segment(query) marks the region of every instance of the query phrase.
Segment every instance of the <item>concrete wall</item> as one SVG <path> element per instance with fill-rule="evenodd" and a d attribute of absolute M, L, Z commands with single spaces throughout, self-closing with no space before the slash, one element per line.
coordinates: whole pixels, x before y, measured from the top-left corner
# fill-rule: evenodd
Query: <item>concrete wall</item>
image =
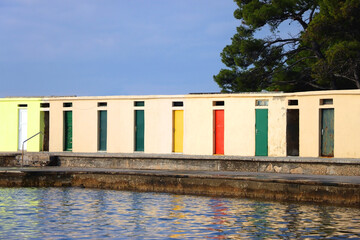
<path fill-rule="evenodd" d="M 299 109 L 300 113 L 300 156 L 305 157 L 313 157 L 320 156 L 320 144 L 321 140 L 320 127 L 320 113 L 321 109 L 334 108 L 334 157 L 345 158 L 360 158 L 360 149 L 358 146 L 360 139 L 360 128 L 359 124 L 360 120 L 360 92 L 357 90 L 345 90 L 343 91 L 326 91 L 291 94 L 286 94 L 286 99 L 298 99 L 298 106 L 287 106 L 288 109 Z M 320 99 L 333 99 L 333 104 L 327 105 L 320 105 Z"/>
<path fill-rule="evenodd" d="M 19 109 L 27 109 L 27 137 L 30 137 L 40 131 L 40 106 L 41 98 L 4 98 L 0 100 L 0 151 L 16 151 L 22 147 L 18 145 L 19 125 Z M 27 142 L 27 151 L 41 151 L 40 141 L 41 134 L 32 139 Z M 19 104 L 25 105 L 26 103 L 27 107 L 19 107 Z"/>
<path fill-rule="evenodd" d="M 50 104 L 50 126 L 49 133 L 50 131 L 49 150 L 51 152 L 58 152 L 63 151 L 63 112 L 62 107 L 63 102 L 54 100 L 55 99 L 51 99 Z"/>
<path fill-rule="evenodd" d="M 348 90 L 346 91 L 331 91 L 292 93 L 258 93 L 236 94 L 203 94 L 179 96 L 135 96 L 51 98 L 50 131 L 50 151 L 63 151 L 63 110 L 73 110 L 73 152 L 97 152 L 98 126 L 97 111 L 102 110 L 108 110 L 107 152 L 134 153 L 134 110 L 139 109 L 145 110 L 145 153 L 172 153 L 173 147 L 173 126 L 172 111 L 178 109 L 184 109 L 184 142 L 183 153 L 197 155 L 214 155 L 214 141 L 213 137 L 214 125 L 213 111 L 219 109 L 223 109 L 225 114 L 224 155 L 255 156 L 255 109 L 268 109 L 268 156 L 283 157 L 287 155 L 286 131 L 287 117 L 287 109 L 299 109 L 299 156 L 304 157 L 320 157 L 320 109 L 325 108 L 334 108 L 335 117 L 335 138 L 334 157 L 349 158 L 360 158 L 360 149 L 356 147 L 360 139 L 360 128 L 357 124 L 360 120 L 360 90 Z M 333 104 L 324 106 L 320 104 L 320 99 L 333 99 Z M 256 106 L 256 100 L 268 100 L 268 106 Z M 171 106 L 173 101 L 183 101 L 184 106 L 180 108 Z M 134 107 L 134 101 L 145 101 L 145 107 Z M 73 108 L 63 108 L 63 102 L 73 102 Z M 224 106 L 213 106 L 215 101 L 224 101 Z M 298 105 L 289 105 L 288 100 L 298 100 Z M 107 107 L 98 107 L 97 102 L 107 102 Z"/>
<path fill-rule="evenodd" d="M 172 153 L 172 101 L 177 100 L 176 95 L 172 99 L 161 97 L 142 96 L 144 97 L 122 97 L 118 98 L 114 97 L 58 98 L 50 99 L 51 103 L 50 132 L 50 151 L 58 152 L 63 150 L 64 135 L 63 132 L 63 111 L 73 111 L 73 152 L 98 152 L 98 110 L 107 110 L 107 152 L 119 152 L 130 153 L 134 152 L 134 118 L 135 110 L 144 110 L 145 116 L 145 132 L 144 136 L 145 146 L 144 153 Z M 146 106 L 134 107 L 134 101 L 144 101 Z M 72 102 L 72 107 L 66 108 L 62 106 L 67 102 Z M 98 107 L 98 102 L 106 102 L 108 106 L 102 107 Z"/>
<path fill-rule="evenodd" d="M 255 156 L 255 109 L 268 109 L 268 124 L 269 128 L 268 137 L 269 141 L 268 148 L 268 156 L 286 156 L 286 110 L 284 103 L 286 100 L 284 96 L 279 97 L 272 94 L 219 94 L 217 95 L 186 95 L 185 119 L 186 129 L 184 143 L 186 146 L 184 153 L 189 154 L 194 154 L 209 155 L 213 154 L 214 143 L 213 142 L 213 111 L 219 109 L 224 109 L 225 116 L 224 151 L 224 155 L 230 155 Z M 268 106 L 256 106 L 256 100 L 268 100 Z M 215 101 L 224 101 L 224 106 L 212 106 Z"/>
<path fill-rule="evenodd" d="M 268 109 L 268 156 L 283 157 L 287 155 L 286 130 L 288 109 L 299 109 L 299 157 L 320 157 L 320 111 L 324 108 L 334 108 L 334 157 L 341 158 L 360 158 L 360 149 L 357 144 L 360 140 L 360 90 L 344 90 L 342 91 L 329 91 L 290 93 L 254 93 L 232 94 L 199 94 L 164 96 L 125 96 L 91 97 L 52 97 L 47 99 L 33 98 L 12 98 L 0 100 L 0 151 L 16 151 L 18 146 L 18 104 L 28 104 L 28 136 L 37 133 L 40 129 L 40 101 L 46 101 L 50 102 L 50 152 L 63 152 L 64 137 L 63 120 L 64 111 L 73 111 L 73 152 L 98 152 L 98 111 L 107 110 L 107 153 L 134 153 L 134 110 L 143 109 L 145 113 L 145 142 L 144 153 L 172 154 L 173 148 L 173 110 L 184 110 L 184 133 L 183 154 L 202 155 L 214 155 L 214 110 L 223 109 L 225 114 L 224 147 L 224 155 L 255 156 L 255 115 L 256 109 Z M 35 139 L 28 143 L 28 151 L 40 151 L 40 142 Z M 268 101 L 267 106 L 256 106 L 256 100 Z M 332 104 L 321 105 L 321 99 L 333 99 Z M 145 101 L 145 106 L 137 107 L 133 106 L 135 101 Z M 175 107 L 171 104 L 175 101 L 183 101 L 183 106 Z M 224 106 L 214 106 L 215 101 L 224 101 Z M 298 100 L 298 105 L 289 105 L 289 100 Z M 65 102 L 72 102 L 72 107 L 63 107 Z M 106 102 L 107 106 L 98 106 L 98 102 Z"/>
<path fill-rule="evenodd" d="M 335 157 L 340 156 L 345 156 L 349 158 L 360 158 L 360 150 L 359 146 L 360 140 L 360 95 L 350 95 L 348 96 L 344 96 L 340 98 L 336 98 L 334 101 L 335 121 L 335 149 L 334 151 Z"/>
<path fill-rule="evenodd" d="M 133 141 L 134 137 L 134 118 L 133 101 L 129 100 L 118 101 L 116 100 L 108 101 L 108 130 L 107 134 L 108 138 L 107 147 L 107 151 L 113 153 L 120 152 L 131 153 L 134 149 L 134 145 Z"/>

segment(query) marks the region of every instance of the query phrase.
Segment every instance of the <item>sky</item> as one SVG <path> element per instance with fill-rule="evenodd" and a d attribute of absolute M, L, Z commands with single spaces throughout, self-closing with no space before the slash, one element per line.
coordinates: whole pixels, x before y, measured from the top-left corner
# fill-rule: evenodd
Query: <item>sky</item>
<path fill-rule="evenodd" d="M 225 66 L 221 61 L 220 54 L 225 45 L 231 44 L 231 39 L 240 23 L 233 15 L 237 5 L 231 0 L 52 0 L 0 0 L 0 97 L 11 96 L 65 96 L 69 95 L 86 96 L 129 95 L 168 95 L 204 92 L 218 92 L 221 90 L 212 78 Z"/>

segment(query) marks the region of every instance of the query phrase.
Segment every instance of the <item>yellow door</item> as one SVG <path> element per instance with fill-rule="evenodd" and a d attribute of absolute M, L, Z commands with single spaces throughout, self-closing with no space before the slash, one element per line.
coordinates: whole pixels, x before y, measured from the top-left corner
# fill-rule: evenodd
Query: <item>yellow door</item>
<path fill-rule="evenodd" d="M 183 151 L 183 110 L 174 110 L 173 113 L 173 151 L 182 153 Z"/>

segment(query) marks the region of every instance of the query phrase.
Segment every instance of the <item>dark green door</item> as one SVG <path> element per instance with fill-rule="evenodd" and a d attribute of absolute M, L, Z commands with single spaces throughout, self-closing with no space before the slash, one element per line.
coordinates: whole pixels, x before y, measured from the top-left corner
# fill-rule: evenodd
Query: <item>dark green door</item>
<path fill-rule="evenodd" d="M 135 151 L 144 151 L 144 110 L 135 110 Z"/>
<path fill-rule="evenodd" d="M 72 111 L 65 111 L 64 114 L 64 151 L 71 151 L 72 149 Z"/>
<path fill-rule="evenodd" d="M 40 114 L 40 129 L 43 134 L 42 138 L 40 138 L 41 147 L 42 151 L 49 151 L 49 111 L 41 111 Z"/>
<path fill-rule="evenodd" d="M 258 156 L 267 156 L 268 154 L 268 109 L 256 109 L 256 116 L 255 137 L 255 142 L 256 140 L 255 147 L 255 155 Z"/>
<path fill-rule="evenodd" d="M 98 150 L 101 151 L 106 151 L 107 147 L 107 111 L 103 110 L 104 111 L 99 111 L 98 118 Z"/>
<path fill-rule="evenodd" d="M 321 109 L 321 156 L 333 157 L 334 155 L 334 109 Z"/>

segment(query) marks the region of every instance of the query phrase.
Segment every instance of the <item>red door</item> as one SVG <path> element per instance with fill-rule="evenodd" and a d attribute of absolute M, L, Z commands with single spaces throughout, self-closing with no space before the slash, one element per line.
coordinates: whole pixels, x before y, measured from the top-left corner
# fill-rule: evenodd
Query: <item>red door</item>
<path fill-rule="evenodd" d="M 224 154 L 224 110 L 214 110 L 214 146 L 215 144 L 214 154 Z"/>

